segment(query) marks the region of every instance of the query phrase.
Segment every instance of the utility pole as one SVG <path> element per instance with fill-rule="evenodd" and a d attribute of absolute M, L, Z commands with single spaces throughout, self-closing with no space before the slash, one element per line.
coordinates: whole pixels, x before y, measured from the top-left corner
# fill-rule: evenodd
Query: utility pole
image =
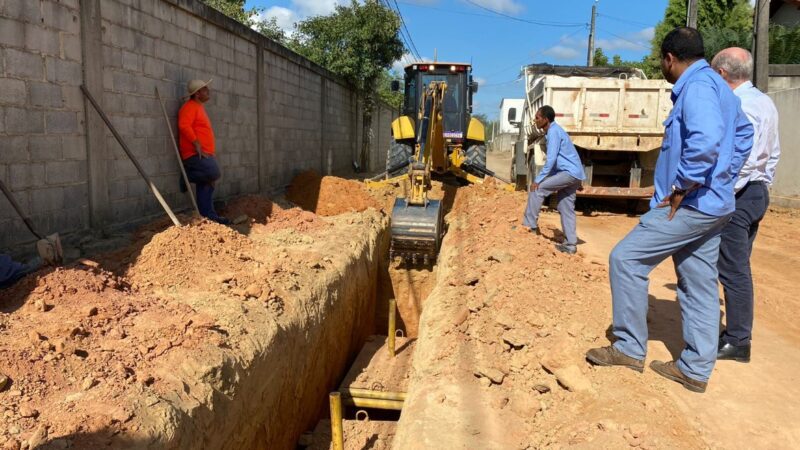
<path fill-rule="evenodd" d="M 587 66 L 594 66 L 594 61 L 593 63 L 594 55 L 595 26 L 596 18 L 596 12 L 597 4 L 599 0 L 595 0 L 592 9 L 591 21 L 589 38 L 588 42 L 587 61 Z"/>
<path fill-rule="evenodd" d="M 687 17 L 687 22 L 685 26 L 697 29 L 697 20 L 698 4 L 698 0 L 688 0 Z"/>
<path fill-rule="evenodd" d="M 754 46 L 754 58 L 755 62 L 754 75 L 754 83 L 758 89 L 765 93 L 768 92 L 769 70 L 769 22 L 770 0 L 756 0 L 756 8 Z"/>

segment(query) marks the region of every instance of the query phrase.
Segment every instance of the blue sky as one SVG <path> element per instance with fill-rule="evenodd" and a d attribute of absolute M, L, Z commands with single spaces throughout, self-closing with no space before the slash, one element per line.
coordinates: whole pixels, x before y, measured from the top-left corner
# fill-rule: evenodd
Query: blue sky
<path fill-rule="evenodd" d="M 472 62 L 474 75 L 481 85 L 475 100 L 475 111 L 496 119 L 500 100 L 505 97 L 518 98 L 523 97 L 522 82 L 517 81 L 520 67 L 525 64 L 545 62 L 555 64 L 585 64 L 589 22 L 593 0 L 396 0 L 412 40 L 422 58 L 432 58 L 435 50 L 439 60 Z M 663 16 L 668 0 L 599 0 L 598 7 L 596 46 L 602 47 L 607 55 L 619 54 L 623 59 L 640 59 L 649 52 L 649 41 L 655 25 Z M 263 8 L 267 16 L 274 17 L 283 28 L 290 31 L 293 23 L 311 16 L 330 13 L 336 4 L 350 0 L 247 0 L 247 6 Z M 397 66 L 414 59 L 407 56 Z M 388 0 L 394 6 L 394 0 Z"/>

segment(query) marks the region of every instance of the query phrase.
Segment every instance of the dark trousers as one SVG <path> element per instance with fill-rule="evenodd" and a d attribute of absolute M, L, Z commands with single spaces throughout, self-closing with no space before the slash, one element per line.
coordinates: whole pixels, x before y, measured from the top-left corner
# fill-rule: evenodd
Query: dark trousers
<path fill-rule="evenodd" d="M 719 279 L 724 289 L 726 309 L 726 328 L 722 335 L 723 341 L 735 346 L 750 345 L 754 313 L 753 286 L 750 263 L 752 248 L 760 223 L 766 212 L 769 204 L 769 194 L 767 186 L 762 182 L 753 182 L 748 184 L 736 194 L 736 209 L 729 222 L 722 231 L 718 265 Z"/>
<path fill-rule="evenodd" d="M 221 172 L 215 158 L 207 156 L 201 159 L 197 156 L 193 156 L 183 161 L 189 182 L 196 184 L 196 196 L 199 212 L 204 217 L 216 220 L 219 216 L 214 209 L 213 204 L 214 182 L 221 177 Z"/>

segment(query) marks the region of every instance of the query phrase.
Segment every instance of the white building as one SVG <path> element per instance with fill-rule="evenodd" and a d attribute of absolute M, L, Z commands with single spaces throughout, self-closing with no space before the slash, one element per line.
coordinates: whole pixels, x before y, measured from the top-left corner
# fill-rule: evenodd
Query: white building
<path fill-rule="evenodd" d="M 519 131 L 519 127 L 510 122 L 520 122 L 522 119 L 522 114 L 524 107 L 524 99 L 502 98 L 500 106 L 499 124 L 494 134 L 490 148 L 493 151 L 501 152 L 510 151 L 518 137 Z"/>

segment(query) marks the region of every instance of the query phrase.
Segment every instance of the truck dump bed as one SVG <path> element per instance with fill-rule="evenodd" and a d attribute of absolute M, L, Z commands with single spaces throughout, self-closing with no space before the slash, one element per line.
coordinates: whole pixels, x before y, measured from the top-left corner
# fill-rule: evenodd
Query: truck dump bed
<path fill-rule="evenodd" d="M 645 198 L 652 195 L 653 172 L 663 138 L 663 124 L 672 106 L 670 99 L 671 85 L 664 80 L 646 80 L 639 69 L 533 65 L 525 68 L 526 93 L 525 110 L 523 116 L 526 153 L 533 148 L 534 154 L 528 156 L 528 165 L 535 173 L 544 163 L 542 132 L 535 127 L 533 120 L 536 111 L 543 105 L 551 105 L 556 113 L 556 122 L 567 131 L 581 156 L 587 178 L 582 196 Z"/>

